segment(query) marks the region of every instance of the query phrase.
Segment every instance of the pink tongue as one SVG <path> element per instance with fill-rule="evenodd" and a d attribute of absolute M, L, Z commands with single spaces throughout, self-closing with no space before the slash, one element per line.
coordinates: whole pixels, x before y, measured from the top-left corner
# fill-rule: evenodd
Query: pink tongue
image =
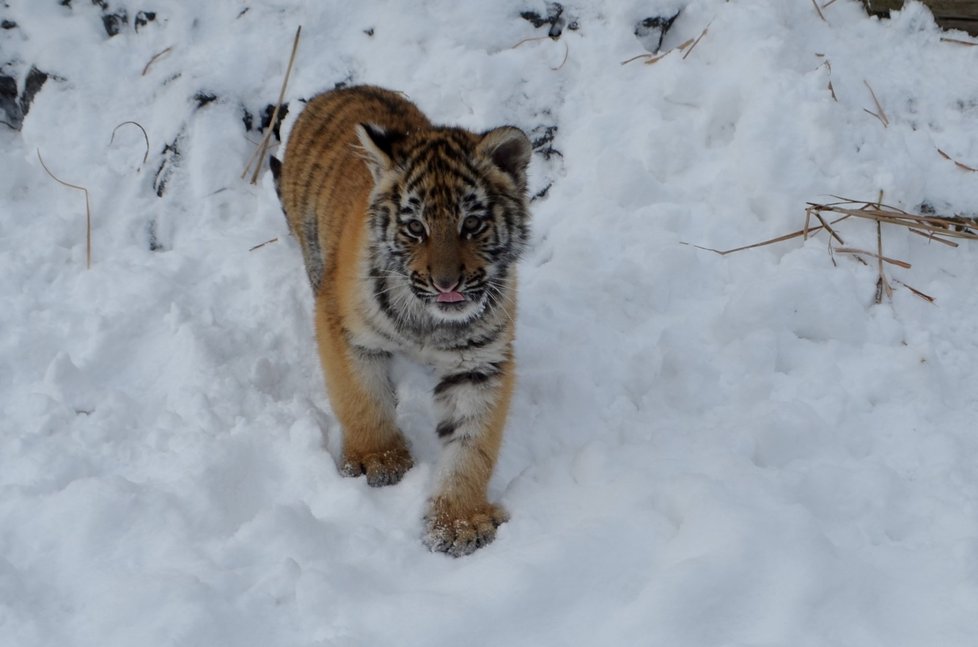
<path fill-rule="evenodd" d="M 454 291 L 450 291 L 452 292 L 441 293 L 437 296 L 436 301 L 440 303 L 455 303 L 460 302 L 465 300 L 464 296 L 458 292 Z"/>

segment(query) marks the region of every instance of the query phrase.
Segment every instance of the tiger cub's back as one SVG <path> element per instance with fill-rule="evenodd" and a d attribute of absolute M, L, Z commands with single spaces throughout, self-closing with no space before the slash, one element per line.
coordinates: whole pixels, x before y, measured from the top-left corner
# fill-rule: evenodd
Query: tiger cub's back
<path fill-rule="evenodd" d="M 363 216 L 374 182 L 366 164 L 360 159 L 357 126 L 370 123 L 384 130 L 404 133 L 432 127 L 430 122 L 415 105 L 397 93 L 373 86 L 358 86 L 324 93 L 309 101 L 291 130 L 285 156 L 280 169 L 274 169 L 281 201 L 293 233 L 298 237 L 311 283 L 315 292 L 319 293 L 323 275 L 332 275 L 337 267 L 341 250 L 359 249 L 362 242 L 364 220 Z"/>

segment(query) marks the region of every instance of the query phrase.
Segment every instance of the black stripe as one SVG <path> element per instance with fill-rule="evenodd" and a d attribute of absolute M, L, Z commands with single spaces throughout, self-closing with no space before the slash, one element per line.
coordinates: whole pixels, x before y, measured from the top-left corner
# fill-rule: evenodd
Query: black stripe
<path fill-rule="evenodd" d="M 436 432 L 439 438 L 445 438 L 452 435 L 456 430 L 458 425 L 453 421 L 441 421 L 436 428 Z"/>
<path fill-rule="evenodd" d="M 493 364 L 481 370 L 476 370 L 453 374 L 442 378 L 434 388 L 434 395 L 441 395 L 451 388 L 464 384 L 478 385 L 482 384 L 499 375 L 501 371 L 500 364 Z"/>
<path fill-rule="evenodd" d="M 318 293 L 322 280 L 324 268 L 324 259 L 318 236 L 318 221 L 314 213 L 312 216 L 306 215 L 305 220 L 301 223 L 302 229 L 302 250 L 308 277 L 314 293 Z"/>
<path fill-rule="evenodd" d="M 387 281 L 383 275 L 375 277 L 374 288 L 374 297 L 378 303 L 383 313 L 390 319 L 395 322 L 398 320 L 391 306 Z"/>

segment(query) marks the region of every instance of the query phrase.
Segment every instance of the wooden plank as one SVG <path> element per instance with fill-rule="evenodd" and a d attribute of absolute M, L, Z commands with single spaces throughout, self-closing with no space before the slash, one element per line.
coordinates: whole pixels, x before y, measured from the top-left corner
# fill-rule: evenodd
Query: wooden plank
<path fill-rule="evenodd" d="M 978 35 L 978 0 L 922 0 L 924 4 L 930 8 L 935 17 L 936 22 L 944 29 L 961 29 L 974 35 Z M 876 15 L 887 16 L 891 10 L 899 9 L 904 5 L 904 0 L 862 0 L 868 12 Z"/>

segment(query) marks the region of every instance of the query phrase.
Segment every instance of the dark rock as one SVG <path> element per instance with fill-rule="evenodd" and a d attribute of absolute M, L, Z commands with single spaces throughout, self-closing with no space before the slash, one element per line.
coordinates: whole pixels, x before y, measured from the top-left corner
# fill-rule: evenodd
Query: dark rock
<path fill-rule="evenodd" d="M 12 29 L 17 27 L 17 23 L 13 21 L 7 19 L 3 19 L 0 23 L 0 28 L 7 30 Z"/>
<path fill-rule="evenodd" d="M 214 101 L 218 98 L 215 94 L 203 91 L 199 91 L 194 95 L 194 99 L 196 103 L 196 107 L 197 109 L 201 108 Z"/>
<path fill-rule="evenodd" d="M 0 74 L 0 110 L 7 116 L 2 122 L 16 130 L 20 129 L 36 94 L 41 88 L 49 77 L 48 74 L 32 66 L 25 80 L 23 92 L 18 95 L 17 83 L 16 78 L 7 74 Z"/>
<path fill-rule="evenodd" d="M 15 130 L 19 130 L 22 124 L 23 118 L 23 112 L 19 103 L 16 79 L 5 74 L 0 74 L 0 111 L 7 117 L 2 121 L 11 128 Z"/>
<path fill-rule="evenodd" d="M 520 16 L 531 23 L 537 29 L 549 24 L 548 35 L 552 39 L 557 40 L 561 34 L 566 22 L 563 17 L 564 8 L 559 2 L 549 2 L 547 5 L 547 15 L 543 16 L 535 11 L 524 11 L 520 13 Z M 577 21 L 572 21 L 575 31 L 579 26 Z"/>
<path fill-rule="evenodd" d="M 244 125 L 246 131 L 249 132 L 253 129 L 254 125 L 254 117 L 250 111 L 243 105 L 241 106 L 242 114 L 242 121 Z"/>
<path fill-rule="evenodd" d="M 553 187 L 553 182 L 549 182 L 540 190 L 533 194 L 530 198 L 531 203 L 544 198 L 548 195 L 549 191 Z"/>
<path fill-rule="evenodd" d="M 271 124 L 272 116 L 274 112 L 275 106 L 269 103 L 262 114 L 260 129 L 263 131 L 272 125 L 274 136 L 281 142 L 280 131 L 281 123 L 288 113 L 288 102 L 280 107 L 275 124 Z"/>
<path fill-rule="evenodd" d="M 134 27 L 137 32 L 148 23 L 154 21 L 157 13 L 148 11 L 139 11 L 136 15 L 134 21 Z"/>
<path fill-rule="evenodd" d="M 179 143 L 182 135 L 182 131 L 171 143 L 165 145 L 162 151 L 162 159 L 154 178 L 153 187 L 158 197 L 162 197 L 164 193 L 175 166 L 181 155 L 179 147 Z"/>
<path fill-rule="evenodd" d="M 549 160 L 554 156 L 563 157 L 562 153 L 552 145 L 559 128 L 555 125 L 539 125 L 530 132 L 532 146 L 534 151 L 544 157 L 544 159 Z"/>
<path fill-rule="evenodd" d="M 153 252 L 166 251 L 166 248 L 160 239 L 158 228 L 157 220 L 155 217 L 147 224 L 147 235 L 148 249 Z"/>
<path fill-rule="evenodd" d="M 678 12 L 670 17 L 657 16 L 645 18 L 637 23 L 634 30 L 634 34 L 639 40 L 644 48 L 651 53 L 656 53 L 660 51 L 664 38 L 666 34 L 673 24 L 680 12 Z"/>
<path fill-rule="evenodd" d="M 371 37 L 374 35 L 375 31 L 373 27 L 366 29 L 362 31 L 369 37 Z"/>
<path fill-rule="evenodd" d="M 35 96 L 50 76 L 32 65 L 25 81 L 25 87 L 20 99 L 20 105 L 23 115 L 26 116 Z"/>
<path fill-rule="evenodd" d="M 125 9 L 121 9 L 113 13 L 104 13 L 102 16 L 103 25 L 108 36 L 112 37 L 118 34 L 122 28 L 128 25 L 128 15 Z"/>

